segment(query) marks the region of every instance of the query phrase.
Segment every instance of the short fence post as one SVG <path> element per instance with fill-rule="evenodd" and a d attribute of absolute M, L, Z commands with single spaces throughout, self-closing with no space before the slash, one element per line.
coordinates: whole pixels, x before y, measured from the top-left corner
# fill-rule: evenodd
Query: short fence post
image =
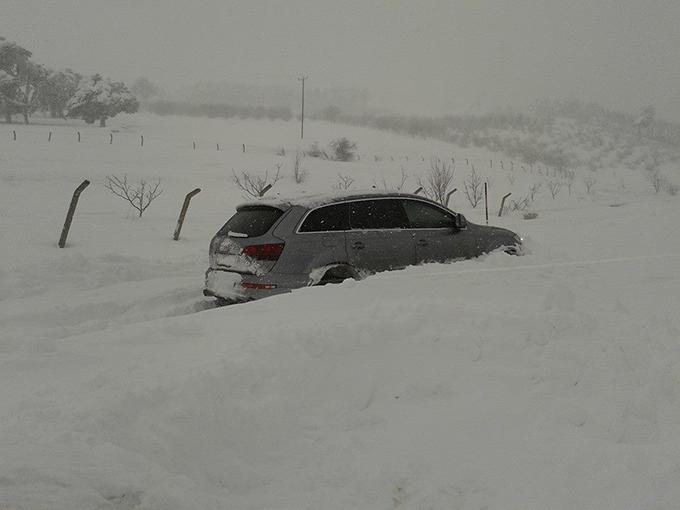
<path fill-rule="evenodd" d="M 196 143 L 197 142 L 193 141 L 193 150 L 196 150 Z"/>
<path fill-rule="evenodd" d="M 485 211 L 486 223 L 488 226 L 488 197 L 487 184 L 485 181 L 484 185 L 484 189 L 485 207 Z"/>
<path fill-rule="evenodd" d="M 81 141 L 81 134 L 78 130 L 77 133 L 77 140 L 79 144 Z"/>
<path fill-rule="evenodd" d="M 498 217 L 501 217 L 504 209 L 504 204 L 506 200 L 512 193 L 510 192 L 503 196 L 502 199 L 499 210 L 498 215 Z"/>
<path fill-rule="evenodd" d="M 189 205 L 191 198 L 200 192 L 201 190 L 199 187 L 186 194 L 181 211 L 178 220 L 176 228 L 174 233 L 173 238 L 176 242 L 179 238 L 180 234 L 183 224 Z"/>
<path fill-rule="evenodd" d="M 140 135 L 140 146 L 143 147 L 144 145 L 144 136 L 142 135 Z"/>
<path fill-rule="evenodd" d="M 220 149 L 219 143 L 217 143 L 216 146 L 216 150 L 219 151 Z"/>
<path fill-rule="evenodd" d="M 242 152 L 244 153 L 246 152 L 246 148 L 245 144 L 242 144 Z"/>
<path fill-rule="evenodd" d="M 418 187 L 413 193 L 417 195 L 418 195 L 423 189 L 422 185 L 421 187 Z"/>
<path fill-rule="evenodd" d="M 444 205 L 448 207 L 449 202 L 450 198 L 457 190 L 457 188 L 454 188 L 453 190 L 447 193 Z"/>
<path fill-rule="evenodd" d="M 259 196 L 261 197 L 265 195 L 267 191 L 269 191 L 272 187 L 273 186 L 272 184 L 268 184 L 260 191 Z"/>
<path fill-rule="evenodd" d="M 58 244 L 60 248 L 64 248 L 78 201 L 80 195 L 85 188 L 90 184 L 90 180 L 84 180 L 76 189 L 73 194 L 71 202 L 69 207 L 64 225 L 62 231 L 60 239 Z"/>
<path fill-rule="evenodd" d="M 16 132 L 16 130 L 13 130 L 13 141 L 16 141 L 17 137 Z"/>
<path fill-rule="evenodd" d="M 110 133 L 110 139 L 109 143 L 112 144 L 113 142 L 113 133 Z"/>
<path fill-rule="evenodd" d="M 48 135 L 48 142 L 51 142 L 52 135 L 52 131 L 50 131 Z"/>

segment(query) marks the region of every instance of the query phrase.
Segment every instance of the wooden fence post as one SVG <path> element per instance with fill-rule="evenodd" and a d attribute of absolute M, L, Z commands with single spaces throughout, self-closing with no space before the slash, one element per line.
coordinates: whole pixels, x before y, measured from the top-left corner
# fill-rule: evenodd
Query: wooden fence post
<path fill-rule="evenodd" d="M 16 132 L 16 130 L 13 130 L 13 141 L 16 141 L 17 137 Z"/>
<path fill-rule="evenodd" d="M 488 197 L 487 184 L 485 181 L 484 185 L 484 189 L 485 207 L 485 211 L 486 223 L 488 226 Z"/>
<path fill-rule="evenodd" d="M 62 231 L 60 239 L 58 244 L 60 248 L 64 248 L 78 201 L 80 195 L 85 188 L 90 184 L 90 180 L 84 180 L 75 190 L 73 194 L 71 202 L 69 207 L 64 225 Z"/>
<path fill-rule="evenodd" d="M 79 144 L 81 141 L 81 134 L 78 130 L 77 133 L 77 140 Z"/>
<path fill-rule="evenodd" d="M 176 228 L 174 232 L 173 238 L 176 242 L 179 238 L 180 234 L 183 224 L 189 205 L 191 198 L 200 192 L 201 190 L 200 188 L 196 188 L 187 194 L 185 197 L 180 214 L 178 220 Z"/>
<path fill-rule="evenodd" d="M 50 131 L 48 135 L 48 142 L 51 142 L 52 135 L 52 131 Z"/>
<path fill-rule="evenodd" d="M 449 202 L 450 198 L 457 190 L 457 188 L 454 188 L 453 190 L 447 193 L 444 206 L 448 207 Z"/>
<path fill-rule="evenodd" d="M 272 188 L 273 184 L 268 184 L 260 191 L 259 195 L 260 197 L 264 196 L 267 192 L 268 191 Z"/>
<path fill-rule="evenodd" d="M 501 217 L 504 209 L 504 204 L 506 200 L 512 193 L 510 192 L 503 196 L 502 199 L 498 214 L 498 217 Z"/>
<path fill-rule="evenodd" d="M 143 147 L 144 145 L 144 136 L 142 135 L 140 135 L 140 146 Z"/>
<path fill-rule="evenodd" d="M 113 142 L 113 133 L 110 133 L 110 139 L 109 143 L 112 144 Z"/>

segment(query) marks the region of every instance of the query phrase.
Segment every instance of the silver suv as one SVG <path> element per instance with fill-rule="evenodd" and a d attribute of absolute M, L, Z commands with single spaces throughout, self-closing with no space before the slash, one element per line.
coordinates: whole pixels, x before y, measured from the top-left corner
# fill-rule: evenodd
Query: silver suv
<path fill-rule="evenodd" d="M 467 223 L 465 217 L 421 196 L 403 193 L 373 191 L 362 193 L 304 196 L 297 199 L 263 199 L 238 205 L 236 212 L 211 240 L 209 252 L 210 266 L 206 273 L 204 295 L 216 297 L 222 303 L 251 300 L 286 292 L 305 286 L 339 282 L 348 278 L 359 278 L 367 274 L 427 262 L 439 262 L 471 258 L 501 248 L 514 255 L 521 252 L 521 238 L 509 230 Z"/>

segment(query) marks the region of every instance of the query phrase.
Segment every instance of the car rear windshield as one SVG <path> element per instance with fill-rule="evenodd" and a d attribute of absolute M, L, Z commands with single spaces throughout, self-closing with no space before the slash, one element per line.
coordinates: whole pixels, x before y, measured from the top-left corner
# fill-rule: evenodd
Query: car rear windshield
<path fill-rule="evenodd" d="M 246 235 L 249 237 L 257 237 L 265 234 L 280 217 L 284 213 L 279 209 L 267 206 L 246 206 L 237 210 L 236 214 L 230 218 L 224 226 L 220 230 L 219 235 L 226 235 L 229 231 Z"/>

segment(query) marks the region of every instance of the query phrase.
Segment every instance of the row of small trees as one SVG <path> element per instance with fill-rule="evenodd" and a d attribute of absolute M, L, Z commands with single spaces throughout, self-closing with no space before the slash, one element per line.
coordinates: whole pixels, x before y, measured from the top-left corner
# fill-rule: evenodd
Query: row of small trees
<path fill-rule="evenodd" d="M 0 108 L 8 125 L 13 122 L 13 115 L 22 115 L 25 124 L 36 111 L 47 112 L 54 118 L 74 117 L 83 119 L 88 123 L 99 121 L 100 126 L 105 126 L 106 120 L 122 112 L 133 113 L 139 109 L 139 102 L 123 82 L 104 78 L 99 73 L 89 77 L 85 77 L 69 69 L 57 71 L 32 61 L 32 53 L 25 48 L 0 36 Z"/>

